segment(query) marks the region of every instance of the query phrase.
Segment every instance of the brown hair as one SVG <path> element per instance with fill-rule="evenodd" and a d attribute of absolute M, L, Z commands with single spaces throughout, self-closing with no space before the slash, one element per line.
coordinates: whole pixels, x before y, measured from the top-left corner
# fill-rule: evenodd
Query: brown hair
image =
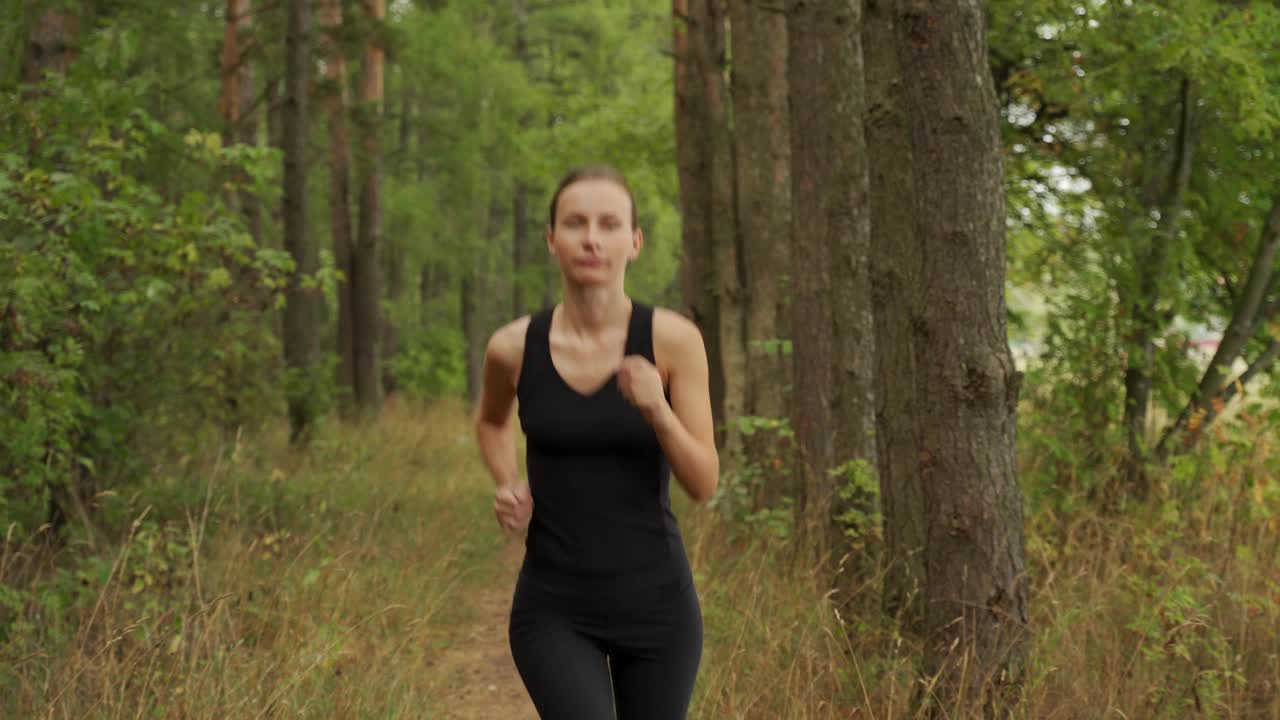
<path fill-rule="evenodd" d="M 598 164 L 581 166 L 570 170 L 560 181 L 551 201 L 549 211 L 549 225 L 554 228 L 559 197 L 564 189 L 575 182 L 587 180 L 606 180 L 615 183 L 625 191 L 631 203 L 631 211 L 630 218 L 633 231 L 637 226 L 637 210 L 634 196 L 624 175 L 616 169 L 607 165 Z"/>

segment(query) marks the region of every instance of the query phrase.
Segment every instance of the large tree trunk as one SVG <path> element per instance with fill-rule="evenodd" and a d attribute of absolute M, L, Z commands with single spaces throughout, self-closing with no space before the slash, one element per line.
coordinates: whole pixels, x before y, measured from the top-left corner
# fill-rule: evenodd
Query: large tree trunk
<path fill-rule="evenodd" d="M 1171 160 L 1157 206 L 1145 201 L 1142 216 L 1135 218 L 1134 227 L 1139 227 L 1154 209 L 1158 214 L 1157 227 L 1151 238 L 1150 246 L 1135 266 L 1137 290 L 1128 307 L 1132 328 L 1125 382 L 1125 424 L 1128 437 L 1129 451 L 1125 475 L 1127 488 L 1139 497 L 1145 496 L 1148 489 L 1146 466 L 1148 458 L 1147 429 L 1156 339 L 1162 323 L 1156 311 L 1161 283 L 1172 245 L 1176 240 L 1191 174 L 1194 139 L 1192 125 L 1194 101 L 1190 80 L 1184 79 L 1181 87 L 1177 133 L 1170 150 Z"/>
<path fill-rule="evenodd" d="M 708 357 L 713 412 L 717 424 L 724 422 L 724 379 L 715 288 L 713 229 L 714 219 L 711 181 L 712 167 L 712 136 L 708 92 L 709 86 L 715 83 L 707 66 L 711 61 L 711 51 L 708 45 L 711 22 L 706 4 L 715 0 L 673 0 L 675 64 L 674 69 L 676 147 L 682 221 L 682 278 L 685 312 L 701 329 Z"/>
<path fill-rule="evenodd" d="M 354 278 L 353 289 L 353 306 L 355 357 L 355 394 L 357 407 L 364 413 L 375 413 L 381 402 L 380 304 L 382 296 L 381 288 L 382 178 L 380 147 L 385 53 L 379 36 L 385 14 L 385 0 L 364 0 L 363 6 L 371 27 L 362 64 L 362 78 L 360 86 L 360 105 L 361 131 L 364 139 L 362 156 L 363 168 L 359 198 L 359 237 L 353 253 Z"/>
<path fill-rule="evenodd" d="M 741 240 L 745 311 L 746 374 L 744 393 L 744 413 L 759 417 L 787 418 L 786 386 L 790 383 L 790 360 L 782 352 L 783 281 L 790 274 L 791 164 L 787 86 L 787 27 L 785 15 L 770 10 L 757 0 L 732 0 L 730 4 L 733 66 L 732 81 L 737 212 L 737 223 Z M 779 452 L 777 439 L 758 432 L 746 446 L 749 461 L 766 468 Z M 795 495 L 784 473 L 767 474 L 762 499 L 765 505 L 775 505 L 783 495 Z"/>
<path fill-rule="evenodd" d="M 902 75 L 896 53 L 894 16 L 892 0 L 870 0 L 866 4 L 862 31 L 866 85 L 867 110 L 864 131 L 868 150 L 871 239 L 871 286 L 874 324 L 877 452 L 885 563 L 882 597 L 886 614 L 899 618 L 902 629 L 918 636 L 923 630 L 924 537 L 923 500 L 918 463 L 920 446 L 919 423 L 922 411 L 918 406 L 911 320 L 920 313 L 918 270 L 921 258 L 914 226 L 912 155 L 902 98 Z"/>
<path fill-rule="evenodd" d="M 1028 582 L 1025 574 L 1022 499 L 1017 480 L 1014 448 L 1016 403 L 1020 379 L 1008 346 L 1004 296 L 1006 263 L 1003 167 L 982 5 L 978 0 L 906 0 L 900 7 L 895 30 L 904 90 L 904 107 L 912 148 L 916 233 L 920 246 L 922 303 L 911 321 L 920 396 L 930 403 L 921 414 L 921 448 L 918 460 L 922 476 L 926 532 L 925 673 L 938 681 L 934 691 L 942 708 L 1004 707 L 1022 674 L 1028 639 Z"/>
<path fill-rule="evenodd" d="M 832 475 L 831 470 L 844 465 L 864 482 L 872 480 L 875 469 L 872 324 L 868 267 L 870 247 L 867 172 L 863 131 L 864 102 L 859 4 L 838 0 L 793 3 L 788 19 L 792 144 L 792 239 L 795 294 L 793 298 L 794 370 L 793 424 L 802 454 L 805 514 L 837 561 L 847 549 L 840 514 L 846 507 L 837 494 L 851 475 Z"/>
<path fill-rule="evenodd" d="M 354 272 L 350 196 L 351 155 L 347 127 L 348 98 L 346 61 L 339 37 L 343 22 L 341 0 L 323 0 L 322 20 L 325 30 L 322 39 L 325 55 L 326 106 L 328 118 L 330 175 L 329 208 L 335 268 L 343 277 L 338 286 L 337 335 L 338 372 L 337 383 L 343 409 L 349 411 L 355 396 L 355 351 L 353 297 L 352 292 Z"/>
<path fill-rule="evenodd" d="M 306 160 L 308 65 L 310 57 L 307 40 L 308 0 L 288 0 L 287 14 L 285 94 L 281 117 L 284 155 L 283 217 L 285 246 L 292 257 L 297 275 L 313 275 L 317 268 L 317 251 L 308 234 L 306 219 Z M 318 349 L 316 322 L 320 297 L 316 292 L 303 289 L 295 282 L 291 287 L 284 314 L 284 350 L 287 368 L 303 377 L 306 386 L 296 385 L 288 398 L 292 436 L 295 441 L 312 422 L 313 405 L 308 388 Z"/>

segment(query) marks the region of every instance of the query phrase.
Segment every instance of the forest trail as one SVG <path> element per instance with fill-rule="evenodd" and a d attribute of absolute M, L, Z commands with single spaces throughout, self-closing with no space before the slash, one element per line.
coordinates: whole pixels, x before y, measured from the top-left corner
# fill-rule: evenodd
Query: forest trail
<path fill-rule="evenodd" d="M 444 717 L 453 720 L 538 720 L 538 716 L 521 681 L 511 656 L 507 638 L 507 629 L 512 593 L 524 551 L 523 542 L 512 540 L 499 550 L 496 562 L 498 569 L 493 580 L 478 588 L 468 597 L 458 599 L 471 605 L 473 611 L 469 622 L 450 627 L 447 631 L 448 645 L 441 653 L 434 671 L 446 678 L 439 695 L 439 706 L 446 708 Z"/>

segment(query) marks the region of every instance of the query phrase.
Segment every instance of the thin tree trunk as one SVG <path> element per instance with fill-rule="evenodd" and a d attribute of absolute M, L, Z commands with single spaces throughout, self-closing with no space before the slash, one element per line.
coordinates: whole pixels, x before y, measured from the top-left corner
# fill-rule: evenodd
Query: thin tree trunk
<path fill-rule="evenodd" d="M 513 193 L 512 212 L 513 255 L 512 292 L 512 317 L 520 317 L 528 311 L 525 300 L 526 283 L 524 277 L 525 269 L 530 263 L 530 246 L 528 233 L 527 200 L 528 190 L 522 181 L 516 180 Z"/>
<path fill-rule="evenodd" d="M 387 300 L 388 310 L 383 319 L 382 330 L 382 360 L 381 379 L 384 395 L 389 396 L 398 389 L 392 369 L 391 361 L 398 351 L 399 339 L 399 331 L 391 313 L 398 307 L 403 293 L 403 251 L 394 243 L 388 243 L 385 255 L 385 269 L 387 288 Z"/>
<path fill-rule="evenodd" d="M 1250 339 L 1255 335 L 1260 317 L 1265 317 L 1267 308 L 1263 305 L 1269 290 L 1278 275 L 1275 268 L 1277 255 L 1280 251 L 1280 196 L 1276 196 L 1261 235 L 1246 284 L 1222 339 L 1193 396 L 1174 422 L 1164 431 L 1155 451 L 1156 461 L 1163 464 L 1173 452 L 1172 440 L 1187 430 L 1183 439 L 1185 447 L 1193 446 L 1207 424 L 1203 421 L 1217 415 L 1213 400 L 1221 396 L 1226 375 L 1235 359 L 1241 355 Z M 1189 426 L 1193 417 L 1196 421 L 1194 429 Z"/>
<path fill-rule="evenodd" d="M 375 413 L 381 403 L 381 359 L 380 328 L 382 216 L 381 128 L 385 55 L 379 35 L 385 15 L 385 0 L 364 0 L 363 7 L 372 28 L 363 59 L 360 98 L 361 131 L 364 139 L 362 158 L 364 168 L 359 196 L 359 237 L 353 253 L 353 307 L 355 354 L 355 394 L 357 407 L 364 413 Z"/>
<path fill-rule="evenodd" d="M 675 64 L 674 69 L 676 147 L 682 221 L 682 276 L 685 311 L 701 330 L 708 357 L 712 406 L 716 424 L 724 422 L 724 377 L 721 353 L 713 260 L 713 205 L 711 181 L 712 167 L 712 138 L 709 87 L 714 81 L 710 76 L 711 50 L 707 47 L 711 24 L 706 4 L 715 0 L 673 0 Z"/>
<path fill-rule="evenodd" d="M 742 272 L 739 234 L 736 225 L 735 181 L 733 136 L 730 124 L 729 90 L 726 84 L 727 46 L 727 25 L 723 0 L 704 0 L 706 36 L 700 47 L 703 53 L 701 61 L 710 135 L 710 174 L 712 266 L 713 288 L 716 298 L 716 321 L 721 380 L 720 416 L 722 429 L 721 456 L 724 467 L 731 468 L 741 462 L 741 434 L 736 420 L 745 414 L 746 363 L 745 312 L 741 282 Z"/>
<path fill-rule="evenodd" d="M 922 412 L 918 406 L 911 320 L 921 314 L 918 275 L 920 256 L 914 225 L 912 155 L 902 92 L 902 75 L 896 53 L 893 0 L 871 0 L 866 4 L 863 25 L 867 110 L 864 132 L 868 153 L 871 218 L 871 286 L 874 321 L 877 455 L 884 543 L 883 608 L 889 616 L 899 618 L 902 629 L 917 636 L 923 634 L 924 532 L 924 508 L 918 463 L 920 448 L 919 420 Z"/>
<path fill-rule="evenodd" d="M 787 85 L 787 28 L 785 15 L 765 8 L 758 0 L 732 0 L 730 4 L 733 66 L 732 81 L 737 212 L 737 220 L 741 241 L 745 309 L 746 381 L 744 392 L 744 413 L 767 418 L 787 418 L 786 386 L 790 384 L 790 360 L 782 352 L 783 283 L 790 273 L 791 164 Z M 747 455 L 752 464 L 769 469 L 780 455 L 779 439 L 760 432 L 747 441 Z M 784 495 L 796 495 L 785 473 L 767 473 L 762 500 L 767 507 L 777 504 Z"/>
<path fill-rule="evenodd" d="M 529 312 L 526 296 L 530 294 L 526 268 L 531 263 L 533 255 L 529 236 L 528 201 L 529 190 L 522 178 L 516 176 L 514 184 L 512 206 L 513 271 L 512 276 L 512 317 L 520 317 Z M 533 74 L 528 51 L 528 28 L 529 10 L 527 0 L 513 0 L 513 8 L 516 24 L 514 44 L 514 58 L 524 67 L 527 74 Z M 526 113 L 520 120 L 521 131 L 527 130 L 532 125 L 532 117 Z"/>
<path fill-rule="evenodd" d="M 256 144 L 252 113 L 253 97 L 253 65 L 250 58 L 252 43 L 252 16 L 249 0 L 226 0 L 225 9 L 222 79 L 222 90 L 219 101 L 219 111 L 224 123 L 223 136 L 225 145 L 241 144 L 252 145 Z M 256 245 L 260 240 L 260 213 L 256 201 L 244 186 L 249 178 L 241 172 L 236 174 L 235 181 L 240 188 L 228 193 L 228 203 L 243 213 L 251 235 Z"/>
<path fill-rule="evenodd" d="M 325 53 L 326 106 L 328 118 L 330 175 L 329 206 L 335 268 L 343 276 L 338 286 L 337 331 L 337 385 L 344 412 L 349 412 L 354 401 L 355 385 L 355 351 L 353 297 L 352 291 L 354 275 L 351 206 L 351 156 L 347 126 L 348 98 L 346 61 L 339 37 L 343 22 L 341 0 L 322 0 L 322 21 L 326 32 L 320 37 Z"/>
<path fill-rule="evenodd" d="M 1148 459 L 1147 428 L 1155 350 L 1155 339 L 1160 327 L 1156 311 L 1160 286 L 1172 245 L 1176 239 L 1191 173 L 1194 144 L 1192 125 L 1194 101 L 1190 80 L 1184 78 L 1181 89 L 1178 128 L 1167 182 L 1158 208 L 1159 220 L 1149 251 L 1135 267 L 1137 278 L 1137 296 L 1130 308 L 1133 330 L 1125 379 L 1125 421 L 1129 447 L 1126 469 L 1126 487 L 1138 497 L 1144 497 L 1148 489 L 1146 465 Z"/>
<path fill-rule="evenodd" d="M 241 145 L 252 147 L 258 146 L 259 126 L 253 57 L 255 53 L 257 42 L 253 24 L 253 9 L 251 0 L 242 0 L 243 6 L 239 18 L 238 45 L 240 51 L 238 88 L 240 94 L 237 130 L 238 140 Z M 247 177 L 240 193 L 241 210 L 245 217 L 247 226 L 255 246 L 263 246 L 262 205 L 249 188 Z"/>
<path fill-rule="evenodd" d="M 895 29 L 913 163 L 916 236 L 920 244 L 922 303 L 912 325 L 920 397 L 929 398 L 927 412 L 922 408 L 919 466 L 922 474 L 926 536 L 924 673 L 938 681 L 933 690 L 941 708 L 966 712 L 985 706 L 1006 715 L 1023 672 L 1028 642 L 1028 594 L 1021 492 L 1017 482 L 1014 450 L 1016 402 L 1020 380 L 1008 346 L 1004 296 L 1006 256 L 1002 157 L 982 7 L 978 0 L 905 0 L 899 7 Z"/>
<path fill-rule="evenodd" d="M 283 216 L 285 245 L 294 262 L 297 275 L 313 275 L 317 268 L 316 250 L 308 234 L 306 219 L 306 184 L 307 170 L 305 140 L 307 134 L 308 42 L 308 0 L 288 0 L 287 15 L 285 97 L 281 115 L 284 153 L 284 171 Z M 318 330 L 316 323 L 319 297 L 314 291 L 302 289 L 296 281 L 291 287 L 284 314 L 284 350 L 287 368 L 302 376 L 290 394 L 289 403 L 292 437 L 296 441 L 314 420 L 310 386 L 310 375 L 317 357 Z"/>
<path fill-rule="evenodd" d="M 479 326 L 477 289 L 480 284 L 477 280 L 475 268 L 473 267 L 464 272 L 459 288 L 460 294 L 461 324 L 466 346 L 466 391 L 469 404 L 474 405 L 479 399 L 483 360 L 483 348 Z"/>

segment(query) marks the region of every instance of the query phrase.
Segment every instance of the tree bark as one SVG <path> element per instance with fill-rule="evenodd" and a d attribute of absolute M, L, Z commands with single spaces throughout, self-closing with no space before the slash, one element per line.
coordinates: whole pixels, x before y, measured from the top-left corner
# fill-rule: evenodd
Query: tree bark
<path fill-rule="evenodd" d="M 530 311 L 526 297 L 530 295 L 526 267 L 531 264 L 533 256 L 529 233 L 528 202 L 529 188 L 517 172 L 514 184 L 512 202 L 512 259 L 513 263 L 512 282 L 512 317 L 520 317 Z M 528 52 L 528 29 L 529 9 L 527 0 L 514 0 L 513 5 L 515 20 L 514 57 L 525 69 L 526 73 L 532 76 L 533 71 Z M 527 114 L 520 119 L 521 130 L 526 130 L 532 125 L 532 117 Z"/>
<path fill-rule="evenodd" d="M 720 421 L 722 429 L 721 456 L 724 467 L 732 468 L 741 462 L 742 436 L 736 420 L 745 414 L 746 363 L 745 312 L 741 279 L 742 275 L 740 245 L 736 214 L 734 157 L 734 140 L 730 123 L 730 96 L 726 82 L 727 50 L 727 19 L 723 0 L 704 0 L 706 36 L 700 45 L 710 139 L 711 253 L 721 378 Z"/>
<path fill-rule="evenodd" d="M 788 80 L 790 95 L 792 218 L 791 237 L 793 277 L 792 282 L 793 389 L 791 403 L 791 421 L 797 447 L 797 484 L 805 519 L 811 519 L 822 510 L 820 488 L 826 484 L 826 472 L 835 465 L 834 424 L 834 346 L 832 335 L 831 264 L 827 256 L 828 214 L 825 201 L 834 195 L 819 183 L 833 169 L 826 163 L 830 128 L 825 116 L 825 86 L 821 77 L 823 54 L 812 35 L 824 19 L 817 4 L 792 1 L 787 21 L 789 41 Z"/>
<path fill-rule="evenodd" d="M 460 295 L 461 324 L 466 346 L 466 389 L 468 403 L 474 406 L 479 400 L 481 379 L 483 370 L 483 341 L 480 336 L 477 289 L 482 283 L 478 282 L 476 270 L 474 266 L 465 271 L 462 277 L 459 289 Z"/>
<path fill-rule="evenodd" d="M 746 374 L 744 392 L 744 413 L 758 417 L 785 418 L 788 412 L 785 389 L 790 382 L 790 359 L 783 354 L 783 284 L 790 273 L 791 164 L 787 84 L 787 28 L 785 15 L 771 10 L 758 0 L 731 0 L 732 82 L 737 213 L 742 255 Z M 778 439 L 759 432 L 745 444 L 748 460 L 759 467 L 770 468 L 780 453 Z M 775 506 L 784 495 L 796 495 L 784 473 L 767 473 L 762 500 L 765 506 Z"/>
<path fill-rule="evenodd" d="M 912 155 L 903 98 L 902 75 L 896 54 L 893 0 L 869 0 L 865 7 L 863 27 L 867 110 L 864 132 L 868 154 L 871 219 L 871 287 L 874 325 L 877 451 L 885 562 L 882 597 L 885 613 L 899 619 L 902 629 L 917 636 L 923 634 L 924 535 L 923 500 L 919 469 L 921 411 L 917 397 L 915 364 L 910 321 L 921 313 L 919 291 L 920 252 L 914 226 Z"/>
<path fill-rule="evenodd" d="M 360 88 L 360 105 L 361 131 L 364 139 L 362 157 L 363 168 L 359 198 L 359 237 L 353 251 L 353 334 L 355 345 L 355 395 L 357 408 L 363 413 L 374 414 L 381 404 L 381 278 L 382 210 L 381 201 L 382 187 L 381 132 L 385 52 L 382 47 L 380 35 L 385 14 L 385 0 L 363 0 L 363 7 L 371 27 L 371 34 L 366 41 Z"/>
<path fill-rule="evenodd" d="M 868 268 L 870 245 L 865 142 L 863 134 L 864 95 L 861 41 L 861 5 L 843 0 L 794 1 L 788 18 L 792 145 L 792 233 L 795 294 L 793 298 L 794 370 L 793 424 L 802 454 L 805 520 L 815 523 L 825 546 L 837 561 L 848 549 L 840 515 L 850 507 L 839 492 L 852 477 L 831 472 L 842 465 L 867 481 L 875 471 L 872 325 Z"/>
<path fill-rule="evenodd" d="M 392 369 L 391 360 L 397 354 L 400 334 L 391 313 L 397 308 L 403 294 L 404 277 L 403 270 L 403 251 L 394 243 L 389 243 L 384 254 L 387 292 L 386 296 L 388 309 L 382 320 L 382 349 L 381 380 L 384 396 L 389 396 L 398 389 Z"/>
<path fill-rule="evenodd" d="M 700 327 L 708 357 L 710 389 L 714 417 L 718 425 L 724 422 L 724 381 L 714 268 L 712 173 L 712 135 L 709 90 L 714 81 L 709 66 L 712 52 L 708 46 L 711 22 L 707 4 L 716 0 L 673 0 L 675 64 L 674 69 L 676 147 L 682 221 L 682 281 L 685 312 Z"/>
<path fill-rule="evenodd" d="M 227 0 L 225 7 L 222 88 L 219 103 L 219 111 L 224 123 L 224 144 L 256 145 L 257 135 L 253 109 L 254 99 L 253 68 L 250 53 L 252 46 L 252 16 L 250 0 Z M 229 194 L 229 203 L 243 214 L 251 236 L 256 246 L 261 241 L 260 210 L 256 200 L 246 187 L 248 176 L 238 172 L 235 180 L 241 187 Z"/>
<path fill-rule="evenodd" d="M 307 164 L 306 160 L 308 63 L 310 57 L 307 38 L 308 0 L 288 0 L 287 11 L 285 96 L 281 114 L 284 157 L 284 189 L 282 203 L 285 245 L 294 262 L 296 275 L 313 275 L 317 268 L 316 250 L 308 234 L 306 218 L 306 194 Z M 309 389 L 310 375 L 317 357 L 317 320 L 319 297 L 315 291 L 302 289 L 296 282 L 291 287 L 283 318 L 285 360 L 288 368 L 301 376 L 289 396 L 289 408 L 293 440 L 297 440 L 313 421 L 313 406 Z"/>
<path fill-rule="evenodd" d="M 517 178 L 513 192 L 512 213 L 513 259 L 512 288 L 512 317 L 520 317 L 528 312 L 525 296 L 527 284 L 524 277 L 525 269 L 530 263 L 531 257 L 528 228 L 527 206 L 528 188 Z"/>
<path fill-rule="evenodd" d="M 330 175 L 329 206 L 335 268 L 343 276 L 338 286 L 337 333 L 338 374 L 337 384 L 343 410 L 349 412 L 354 399 L 355 385 L 355 360 L 354 317 L 352 291 L 354 274 L 351 206 L 351 156 L 347 127 L 348 98 L 346 61 L 339 37 L 343 21 L 341 0 L 322 0 L 322 20 L 325 31 L 321 40 L 325 55 L 326 106 L 328 118 Z"/>
<path fill-rule="evenodd" d="M 919 463 L 923 487 L 926 543 L 924 671 L 937 680 L 934 691 L 942 709 L 986 707 L 1003 715 L 1015 698 L 1028 647 L 1028 585 L 1025 573 L 1022 498 L 1017 481 L 1014 448 L 1016 403 L 1020 379 L 1008 346 L 1004 296 L 1006 256 L 1002 157 L 982 7 L 978 0 L 905 0 L 898 8 L 895 31 L 904 90 L 904 107 L 912 149 L 916 232 L 921 260 L 919 313 L 911 319 L 920 398 L 929 398 L 928 412 L 922 412 Z"/>

